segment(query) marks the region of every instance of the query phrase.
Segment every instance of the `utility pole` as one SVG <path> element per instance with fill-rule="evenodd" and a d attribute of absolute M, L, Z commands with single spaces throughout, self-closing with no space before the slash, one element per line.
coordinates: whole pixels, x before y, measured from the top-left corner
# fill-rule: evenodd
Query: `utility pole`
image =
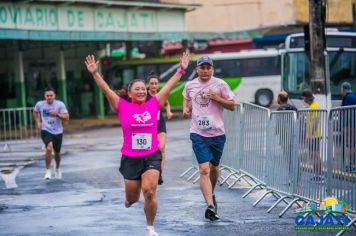
<path fill-rule="evenodd" d="M 325 62 L 325 58 L 324 51 L 326 47 L 325 36 L 326 6 L 326 0 L 309 0 L 309 23 L 310 45 L 310 73 L 311 89 L 314 94 L 326 94 L 326 83 Z"/>

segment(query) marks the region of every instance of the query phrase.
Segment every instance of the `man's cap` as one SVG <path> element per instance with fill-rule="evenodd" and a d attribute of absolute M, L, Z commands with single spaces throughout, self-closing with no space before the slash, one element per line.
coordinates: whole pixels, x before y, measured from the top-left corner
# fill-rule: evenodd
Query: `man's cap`
<path fill-rule="evenodd" d="M 342 89 L 347 90 L 351 90 L 351 84 L 348 82 L 343 82 L 341 86 Z"/>
<path fill-rule="evenodd" d="M 209 64 L 209 65 L 213 66 L 213 62 L 211 58 L 207 56 L 204 56 L 200 57 L 197 61 L 197 66 L 199 66 L 205 63 Z"/>
<path fill-rule="evenodd" d="M 309 99 L 314 99 L 314 97 L 311 90 L 309 89 L 307 89 L 302 92 L 302 97 L 311 98 Z"/>

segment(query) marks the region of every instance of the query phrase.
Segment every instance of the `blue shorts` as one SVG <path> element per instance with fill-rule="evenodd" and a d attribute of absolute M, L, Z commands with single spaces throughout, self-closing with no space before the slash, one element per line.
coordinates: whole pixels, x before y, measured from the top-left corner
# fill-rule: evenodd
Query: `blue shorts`
<path fill-rule="evenodd" d="M 190 133 L 190 138 L 192 142 L 192 147 L 198 162 L 200 164 L 208 162 L 212 163 L 212 165 L 217 166 L 219 166 L 221 157 L 223 153 L 223 150 L 226 139 L 226 135 L 222 135 L 214 137 L 206 137 L 199 135 L 195 133 Z"/>

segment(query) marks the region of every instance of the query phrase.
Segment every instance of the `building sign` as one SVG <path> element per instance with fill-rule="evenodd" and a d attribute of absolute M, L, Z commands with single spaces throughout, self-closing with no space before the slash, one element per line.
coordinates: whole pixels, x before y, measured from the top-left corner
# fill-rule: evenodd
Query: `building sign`
<path fill-rule="evenodd" d="M 149 10 L 133 8 L 107 7 L 109 8 L 91 7 L 76 7 L 33 4 L 22 4 L 0 3 L 0 29 L 42 30 L 59 31 L 77 31 L 126 32 L 175 32 L 184 31 L 185 27 L 184 16 L 184 12 L 176 10 Z"/>

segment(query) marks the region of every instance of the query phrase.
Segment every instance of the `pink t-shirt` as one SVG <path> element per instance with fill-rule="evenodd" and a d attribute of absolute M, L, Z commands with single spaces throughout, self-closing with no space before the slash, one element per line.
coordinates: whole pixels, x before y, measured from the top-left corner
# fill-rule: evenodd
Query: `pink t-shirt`
<path fill-rule="evenodd" d="M 224 110 L 223 106 L 212 100 L 207 97 L 208 91 L 211 90 L 216 93 L 223 98 L 229 100 L 233 100 L 234 94 L 227 83 L 221 79 L 213 77 L 207 81 L 202 81 L 198 78 L 195 79 L 186 83 L 183 93 L 184 98 L 192 101 L 192 118 L 190 124 L 190 133 L 196 133 L 205 137 L 213 137 L 225 134 L 224 125 L 223 110 Z"/>
<path fill-rule="evenodd" d="M 139 105 L 128 102 L 124 99 L 120 99 L 117 111 L 119 120 L 121 124 L 123 132 L 124 140 L 121 150 L 122 154 L 129 157 L 143 157 L 152 154 L 158 150 L 159 144 L 157 136 L 157 119 L 160 108 L 157 98 L 154 96 L 142 105 Z"/>

